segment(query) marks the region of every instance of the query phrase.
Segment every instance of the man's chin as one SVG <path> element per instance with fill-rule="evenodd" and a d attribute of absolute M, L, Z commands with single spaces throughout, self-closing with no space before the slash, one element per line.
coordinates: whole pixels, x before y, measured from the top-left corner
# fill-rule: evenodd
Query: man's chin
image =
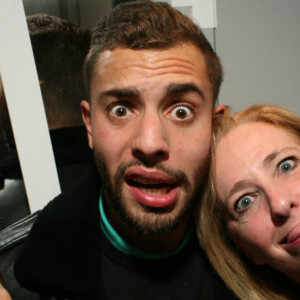
<path fill-rule="evenodd" d="M 141 207 L 141 210 L 133 214 L 132 212 L 124 207 L 119 208 L 119 213 L 124 222 L 129 225 L 132 230 L 138 234 L 154 237 L 163 236 L 168 234 L 175 230 L 183 221 L 189 213 L 190 207 L 186 205 L 179 210 L 173 207 L 165 208 Z"/>

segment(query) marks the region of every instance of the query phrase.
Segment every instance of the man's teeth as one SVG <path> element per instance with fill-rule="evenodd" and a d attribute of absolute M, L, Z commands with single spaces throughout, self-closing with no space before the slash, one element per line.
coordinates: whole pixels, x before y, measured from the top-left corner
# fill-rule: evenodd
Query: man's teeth
<path fill-rule="evenodd" d="M 155 179 L 144 178 L 140 177 L 136 177 L 131 179 L 132 184 L 139 188 L 142 191 L 149 194 L 156 195 L 164 195 L 168 194 L 171 190 L 172 189 L 172 185 L 163 181 Z"/>
<path fill-rule="evenodd" d="M 141 188 L 139 189 L 146 193 L 156 195 L 163 195 L 168 194 L 168 193 L 170 189 L 171 188 L 164 187 L 166 188 L 157 189 Z"/>

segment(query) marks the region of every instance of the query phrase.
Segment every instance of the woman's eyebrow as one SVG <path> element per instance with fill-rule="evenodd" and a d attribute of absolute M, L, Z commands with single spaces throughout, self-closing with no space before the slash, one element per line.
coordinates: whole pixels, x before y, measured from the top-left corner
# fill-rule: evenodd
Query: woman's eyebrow
<path fill-rule="evenodd" d="M 227 196 L 226 197 L 226 201 L 235 193 L 243 189 L 248 186 L 248 182 L 245 180 L 241 180 L 237 182 L 236 182 L 230 190 Z"/>
<path fill-rule="evenodd" d="M 275 160 L 275 159 L 278 155 L 281 152 L 277 150 L 274 151 L 265 157 L 263 161 L 263 166 L 266 167 L 271 164 L 271 162 Z"/>
<path fill-rule="evenodd" d="M 286 147 L 284 148 L 279 150 L 275 150 L 264 158 L 263 162 L 263 166 L 266 167 L 270 165 L 276 158 L 279 154 L 292 150 L 296 150 L 298 148 L 292 147 Z"/>

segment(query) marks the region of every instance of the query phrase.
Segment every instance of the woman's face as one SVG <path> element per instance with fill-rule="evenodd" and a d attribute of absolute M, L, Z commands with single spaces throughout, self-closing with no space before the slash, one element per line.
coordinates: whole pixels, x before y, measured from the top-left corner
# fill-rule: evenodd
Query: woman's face
<path fill-rule="evenodd" d="M 267 264 L 299 282 L 300 278 L 300 152 L 300 138 L 281 128 L 263 123 L 254 122 L 241 125 L 234 129 L 222 139 L 216 151 L 215 168 L 215 179 L 217 191 L 220 198 L 225 204 L 228 212 L 227 224 L 229 233 L 234 241 L 249 257 L 255 264 Z"/>

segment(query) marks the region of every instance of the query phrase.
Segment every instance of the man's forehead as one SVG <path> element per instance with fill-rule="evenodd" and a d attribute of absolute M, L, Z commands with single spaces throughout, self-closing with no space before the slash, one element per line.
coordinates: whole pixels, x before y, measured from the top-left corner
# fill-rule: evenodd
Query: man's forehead
<path fill-rule="evenodd" d="M 179 93 L 196 92 L 203 100 L 207 101 L 212 100 L 212 86 L 207 74 L 206 63 L 203 55 L 195 45 L 191 44 L 182 44 L 166 49 L 139 49 L 119 48 L 103 51 L 99 56 L 97 65 L 94 70 L 91 82 L 91 99 L 98 99 L 108 95 L 115 95 L 128 94 L 129 89 L 137 91 L 135 95 L 141 94 L 155 96 L 162 98 L 163 95 Z"/>
<path fill-rule="evenodd" d="M 159 49 L 155 48 L 147 49 L 134 49 L 122 47 L 118 47 L 112 50 L 105 50 L 99 54 L 97 59 L 97 63 L 94 69 L 97 69 L 98 72 L 105 68 L 109 64 L 111 68 L 112 63 L 117 64 L 121 64 L 126 65 L 127 62 L 129 66 L 134 62 L 127 59 L 132 57 L 136 59 L 136 64 L 141 63 L 146 66 L 150 69 L 154 69 L 159 67 L 159 63 L 167 59 L 176 59 L 188 62 L 192 60 L 197 63 L 205 64 L 205 59 L 203 54 L 201 50 L 192 43 L 185 43 L 177 45 L 167 48 Z"/>

